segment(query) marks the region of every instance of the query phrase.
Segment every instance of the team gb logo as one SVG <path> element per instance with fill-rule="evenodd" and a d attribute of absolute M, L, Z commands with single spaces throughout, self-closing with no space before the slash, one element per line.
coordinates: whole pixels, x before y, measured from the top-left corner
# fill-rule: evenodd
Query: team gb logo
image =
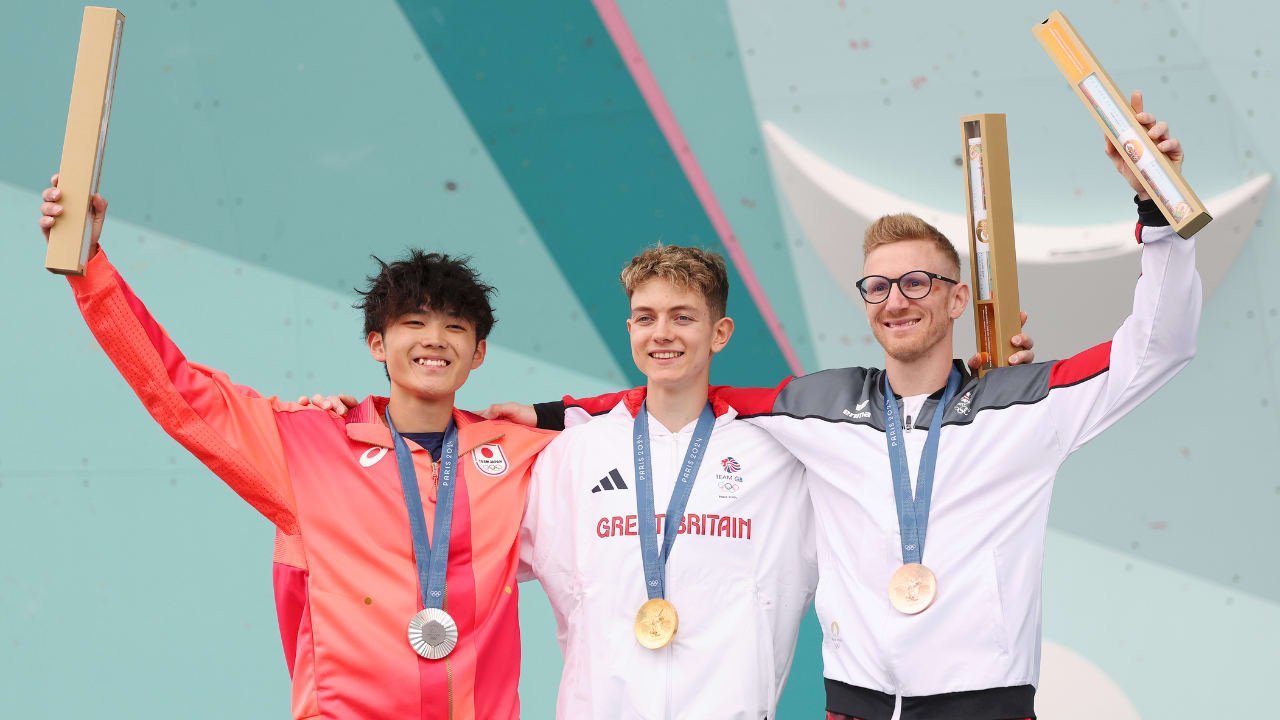
<path fill-rule="evenodd" d="M 508 463 L 500 445 L 493 443 L 478 446 L 472 453 L 474 464 L 480 472 L 490 476 L 500 476 L 508 470 Z"/>

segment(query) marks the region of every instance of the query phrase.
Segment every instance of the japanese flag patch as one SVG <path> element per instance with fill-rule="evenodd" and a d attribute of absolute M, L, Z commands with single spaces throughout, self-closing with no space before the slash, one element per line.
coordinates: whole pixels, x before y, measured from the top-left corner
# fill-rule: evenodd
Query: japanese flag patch
<path fill-rule="evenodd" d="M 500 476 L 508 470 L 509 465 L 500 445 L 492 443 L 479 446 L 472 451 L 472 455 L 475 466 L 481 472 L 490 476 Z"/>

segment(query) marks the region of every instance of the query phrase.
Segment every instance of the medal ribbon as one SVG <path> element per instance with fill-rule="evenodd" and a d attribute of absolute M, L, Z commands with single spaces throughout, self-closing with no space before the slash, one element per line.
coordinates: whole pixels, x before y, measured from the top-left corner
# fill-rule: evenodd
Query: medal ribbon
<path fill-rule="evenodd" d="M 425 516 L 411 452 L 392 421 L 388 407 L 385 416 L 393 438 L 394 449 L 411 530 L 414 553 L 424 608 L 443 609 L 456 473 L 457 428 L 451 417 L 446 429 L 441 455 L 434 524 L 436 542 L 433 547 L 425 523 Z"/>
<path fill-rule="evenodd" d="M 898 416 L 897 401 L 890 386 L 887 372 L 884 373 L 884 395 L 886 426 L 886 438 L 894 484 L 894 492 L 900 529 L 903 564 L 921 563 L 928 522 L 934 473 L 937 459 L 941 422 L 946 408 L 958 390 L 962 376 L 953 366 L 945 390 L 934 411 L 924 448 L 921 455 L 915 492 L 913 496 L 901 422 Z"/>
<path fill-rule="evenodd" d="M 664 524 L 661 554 L 658 549 L 655 511 L 651 471 L 652 467 L 647 407 L 643 402 L 635 417 L 633 428 L 636 496 L 639 532 L 647 596 L 651 599 L 665 597 L 665 564 L 672 548 L 714 425 L 715 416 L 709 402 L 703 409 L 696 424 L 669 502 Z"/>

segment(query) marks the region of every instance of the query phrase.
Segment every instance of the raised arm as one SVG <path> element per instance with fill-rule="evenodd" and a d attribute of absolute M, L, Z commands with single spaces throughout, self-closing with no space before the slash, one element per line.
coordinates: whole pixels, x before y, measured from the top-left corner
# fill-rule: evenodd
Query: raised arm
<path fill-rule="evenodd" d="M 1155 392 L 1191 360 L 1195 353 L 1202 300 L 1200 279 L 1195 266 L 1195 241 L 1178 237 L 1108 142 L 1107 152 L 1122 175 L 1138 193 L 1139 207 L 1137 239 L 1142 245 L 1142 273 L 1137 282 L 1132 312 L 1110 341 L 1055 364 L 1050 375 L 1050 399 L 1066 453 L 1074 451 Z M 1177 168 L 1183 161 L 1183 152 L 1179 141 L 1169 135 L 1168 126 L 1143 110 L 1141 93 L 1134 93 L 1132 104 L 1151 137 Z"/>
<path fill-rule="evenodd" d="M 95 249 L 83 277 L 68 277 L 81 313 L 95 338 L 154 419 L 173 437 L 283 532 L 290 535 L 298 533 L 296 514 L 281 441 L 274 415 L 276 402 L 235 384 L 223 373 L 188 361 L 102 253 Z M 46 235 L 61 213 L 56 174 L 52 186 L 44 191 L 40 224 Z M 92 200 L 94 247 L 101 233 L 107 204 L 99 195 Z"/>

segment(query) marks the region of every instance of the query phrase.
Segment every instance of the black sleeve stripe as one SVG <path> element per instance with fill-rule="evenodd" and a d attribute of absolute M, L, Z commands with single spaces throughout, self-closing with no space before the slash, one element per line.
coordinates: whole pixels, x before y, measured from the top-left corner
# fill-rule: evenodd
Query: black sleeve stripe
<path fill-rule="evenodd" d="M 555 402 L 537 403 L 533 405 L 537 418 L 536 427 L 540 429 L 563 431 L 565 427 L 565 405 L 563 401 L 553 401 Z"/>

